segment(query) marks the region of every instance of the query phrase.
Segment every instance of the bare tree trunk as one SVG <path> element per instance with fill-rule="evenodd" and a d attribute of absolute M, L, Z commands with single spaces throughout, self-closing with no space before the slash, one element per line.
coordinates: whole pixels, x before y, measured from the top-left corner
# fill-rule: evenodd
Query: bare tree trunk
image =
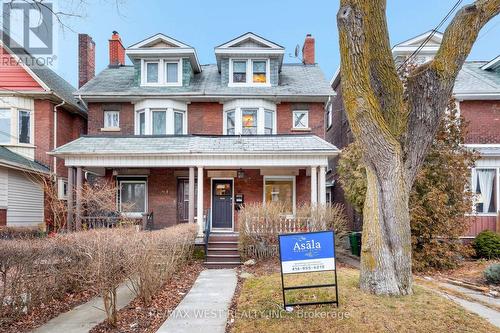
<path fill-rule="evenodd" d="M 367 195 L 363 212 L 364 217 L 362 247 L 360 288 L 376 294 L 407 295 L 412 293 L 411 264 L 411 248 L 410 219 L 408 207 L 409 193 L 404 184 L 401 165 L 388 165 L 382 172 L 384 174 L 379 174 L 371 167 L 367 166 Z"/>

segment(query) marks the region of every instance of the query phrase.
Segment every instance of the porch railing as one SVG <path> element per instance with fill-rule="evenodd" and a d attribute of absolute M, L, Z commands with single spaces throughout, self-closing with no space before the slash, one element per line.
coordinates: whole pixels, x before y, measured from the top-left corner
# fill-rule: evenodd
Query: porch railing
<path fill-rule="evenodd" d="M 81 218 L 83 227 L 89 229 L 115 228 L 122 225 L 136 225 L 140 226 L 145 230 L 153 230 L 154 226 L 153 217 L 153 213 L 151 212 L 146 214 L 142 217 L 132 218 L 123 218 L 120 216 L 84 216 Z"/>
<path fill-rule="evenodd" d="M 209 209 L 207 209 L 205 221 L 204 239 L 205 251 L 205 256 L 209 255 L 208 254 L 208 244 L 211 228 L 210 229 L 211 223 L 211 210 Z"/>
<path fill-rule="evenodd" d="M 246 230 L 248 233 L 255 234 L 271 234 L 294 233 L 314 231 L 320 230 L 324 229 L 323 223 L 317 223 L 310 218 L 283 217 L 278 220 L 270 221 L 265 218 L 255 217 L 250 222 L 245 224 Z"/>

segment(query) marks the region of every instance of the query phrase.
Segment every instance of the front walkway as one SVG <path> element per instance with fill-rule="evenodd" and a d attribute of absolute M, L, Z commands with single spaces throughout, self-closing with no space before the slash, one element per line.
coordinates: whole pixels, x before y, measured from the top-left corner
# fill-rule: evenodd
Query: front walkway
<path fill-rule="evenodd" d="M 189 292 L 159 329 L 156 333 L 224 333 L 228 316 L 228 312 L 237 282 L 237 275 L 235 269 L 210 269 L 201 272 L 195 283 Z"/>
<path fill-rule="evenodd" d="M 60 315 L 52 319 L 40 327 L 32 331 L 32 333 L 87 333 L 92 328 L 106 319 L 106 316 L 103 307 L 103 302 L 102 297 L 95 297 L 88 302 L 80 305 L 67 312 Z M 117 290 L 117 309 L 121 309 L 130 303 L 135 297 L 131 287 L 124 283 Z"/>

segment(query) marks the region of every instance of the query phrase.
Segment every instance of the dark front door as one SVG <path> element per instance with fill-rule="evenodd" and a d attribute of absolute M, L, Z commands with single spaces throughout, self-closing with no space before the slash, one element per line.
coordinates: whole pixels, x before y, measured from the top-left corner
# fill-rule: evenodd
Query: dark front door
<path fill-rule="evenodd" d="M 178 179 L 177 192 L 177 213 L 178 223 L 184 223 L 188 222 L 189 216 L 189 179 Z M 195 198 L 194 202 L 195 206 L 195 215 L 196 213 L 196 205 L 197 207 L 196 198 L 196 192 L 197 185 L 195 181 Z"/>
<path fill-rule="evenodd" d="M 213 180 L 212 189 L 212 228 L 232 228 L 232 204 L 233 180 Z"/>

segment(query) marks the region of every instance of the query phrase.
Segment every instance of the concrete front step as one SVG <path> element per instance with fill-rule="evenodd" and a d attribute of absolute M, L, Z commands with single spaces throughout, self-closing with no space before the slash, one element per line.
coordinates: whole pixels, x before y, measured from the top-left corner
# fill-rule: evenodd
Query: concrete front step
<path fill-rule="evenodd" d="M 210 235 L 208 242 L 207 255 L 205 264 L 207 268 L 233 268 L 241 265 L 240 257 L 238 247 L 239 235 L 236 233 L 215 233 Z"/>

